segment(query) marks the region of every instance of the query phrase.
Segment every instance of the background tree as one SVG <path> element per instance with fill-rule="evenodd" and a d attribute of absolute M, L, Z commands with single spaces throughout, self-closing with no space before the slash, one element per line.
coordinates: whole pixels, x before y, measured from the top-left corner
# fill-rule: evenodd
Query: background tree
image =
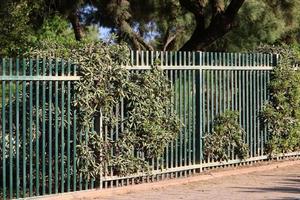
<path fill-rule="evenodd" d="M 7 0 L 5 1 L 0 1 L 0 56 L 13 56 L 17 54 L 21 54 L 37 44 L 40 40 L 51 40 L 63 44 L 74 42 L 83 38 L 83 32 L 85 32 L 84 40 L 99 40 L 99 34 L 98 29 L 94 26 L 89 26 L 80 24 L 74 28 L 73 22 L 70 18 L 70 15 L 76 14 L 77 20 L 76 18 L 77 23 L 81 20 L 77 14 L 81 1 L 74 1 L 71 7 L 69 7 L 61 1 L 53 2 L 55 1 L 33 0 L 24 0 L 20 1 L 12 0 Z"/>
<path fill-rule="evenodd" d="M 23 50 L 28 46 L 32 46 L 39 40 L 47 38 L 43 36 L 45 26 L 51 26 L 52 35 L 51 39 L 72 40 L 80 40 L 95 37 L 97 29 L 106 30 L 118 36 L 116 42 L 126 42 L 132 49 L 139 50 L 199 50 L 222 51 L 244 51 L 251 50 L 261 44 L 276 44 L 285 43 L 297 46 L 299 42 L 300 18 L 299 10 L 300 2 L 287 0 L 240 0 L 150 0 L 146 1 L 134 0 L 55 0 L 51 1 L 41 0 L 0 0 L 0 54 L 4 55 L 19 50 L 21 46 Z M 57 21 L 51 24 L 51 20 Z"/>
<path fill-rule="evenodd" d="M 291 44 L 298 42 L 299 34 L 299 15 L 297 11 L 300 7 L 300 2 L 296 1 L 282 0 L 215 0 L 151 0 L 147 1 L 129 0 L 117 0 L 111 1 L 95 0 L 89 5 L 96 8 L 93 14 L 86 12 L 88 23 L 97 24 L 111 29 L 111 31 L 119 36 L 119 40 L 123 40 L 129 43 L 133 49 L 180 50 L 218 50 L 227 51 L 251 50 L 261 43 L 273 44 L 282 42 Z"/>

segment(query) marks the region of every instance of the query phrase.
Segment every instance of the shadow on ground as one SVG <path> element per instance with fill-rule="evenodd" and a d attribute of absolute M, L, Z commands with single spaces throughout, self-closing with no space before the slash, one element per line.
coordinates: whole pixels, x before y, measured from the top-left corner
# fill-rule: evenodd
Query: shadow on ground
<path fill-rule="evenodd" d="M 274 184 L 279 186 L 271 187 L 231 187 L 240 190 L 240 192 L 251 193 L 276 193 L 280 193 L 288 195 L 289 194 L 299 194 L 299 198 L 291 197 L 283 197 L 279 199 L 273 199 L 276 200 L 300 200 L 300 178 L 299 174 L 295 175 L 290 175 L 287 177 L 282 176 L 274 175 L 278 181 L 277 180 Z M 261 175 L 264 176 L 274 176 L 272 175 Z"/>

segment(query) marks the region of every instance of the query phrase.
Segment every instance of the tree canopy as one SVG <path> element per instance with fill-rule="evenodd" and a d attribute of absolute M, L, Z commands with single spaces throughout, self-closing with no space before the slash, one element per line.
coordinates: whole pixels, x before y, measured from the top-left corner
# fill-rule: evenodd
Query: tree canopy
<path fill-rule="evenodd" d="M 145 1 L 135 0 L 56 0 L 49 1 L 43 0 L 0 0 L 0 55 L 8 55 L 25 50 L 40 40 L 55 40 L 63 43 L 86 39 L 99 40 L 99 33 L 104 27 L 111 34 L 117 35 L 116 42 L 126 42 L 132 49 L 139 50 L 200 50 L 223 51 L 242 51 L 251 50 L 261 44 L 277 44 L 284 43 L 298 46 L 300 38 L 300 15 L 297 11 L 300 7 L 300 1 L 280 0 L 161 0 L 149 0 Z"/>

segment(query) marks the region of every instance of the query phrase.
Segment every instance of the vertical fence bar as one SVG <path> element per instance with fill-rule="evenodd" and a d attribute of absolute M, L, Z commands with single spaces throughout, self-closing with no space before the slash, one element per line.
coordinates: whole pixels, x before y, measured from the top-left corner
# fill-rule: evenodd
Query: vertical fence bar
<path fill-rule="evenodd" d="M 195 114 L 196 104 L 196 97 L 195 76 L 195 70 L 193 70 L 192 73 L 192 94 L 193 92 L 192 101 L 192 134 L 193 140 L 192 138 L 193 151 L 192 164 L 195 165 L 196 163 L 196 156 L 197 152 L 196 147 L 196 127 L 195 129 L 196 123 L 196 118 Z M 193 56 L 194 58 L 194 53 Z M 199 139 L 201 139 L 200 137 Z"/>
<path fill-rule="evenodd" d="M 29 196 L 32 196 L 33 194 L 33 117 L 32 113 L 33 109 L 33 82 L 34 81 L 30 80 L 29 85 L 29 182 Z M 33 61 L 31 58 L 29 61 L 29 76 L 33 76 Z"/>
<path fill-rule="evenodd" d="M 215 78 L 214 85 L 215 83 L 215 115 L 218 115 L 219 113 L 219 81 L 218 70 L 215 70 L 214 76 Z"/>
<path fill-rule="evenodd" d="M 199 123 L 200 123 L 200 134 L 199 138 L 200 144 L 200 153 L 199 151 L 200 159 L 200 164 L 202 164 L 204 160 L 204 153 L 203 153 L 205 150 L 203 144 L 203 138 L 205 134 L 207 123 L 208 125 L 208 121 L 206 115 L 206 109 L 205 105 L 207 104 L 205 93 L 207 96 L 208 92 L 208 89 L 206 80 L 207 78 L 207 74 L 205 70 L 201 70 L 202 78 L 201 82 L 199 81 L 201 85 L 201 89 L 202 91 L 201 96 L 199 93 L 200 100 L 201 104 L 200 102 L 199 114 L 202 119 Z M 199 52 L 199 61 L 200 65 L 202 65 L 203 57 L 203 53 L 201 52 Z M 199 170 L 202 171 L 202 168 Z M 199 75 L 200 77 L 200 74 Z M 197 91 L 196 92 L 197 94 Z"/>
<path fill-rule="evenodd" d="M 85 145 L 89 145 L 88 144 L 89 137 L 88 132 L 91 131 L 86 129 L 84 135 Z M 87 190 L 89 186 L 89 180 L 84 180 L 85 184 L 85 190 Z M 82 179 L 83 181 L 84 177 L 82 174 Z"/>
<path fill-rule="evenodd" d="M 191 100 L 191 70 L 188 70 L 188 86 L 187 90 L 188 100 L 187 110 L 188 116 L 188 147 L 189 151 L 188 152 L 188 165 L 190 166 L 192 163 L 192 152 L 194 152 L 194 150 L 192 148 L 192 137 L 191 120 L 191 105 L 192 107 Z"/>
<path fill-rule="evenodd" d="M 182 119 L 182 70 L 179 70 L 179 117 L 181 121 Z M 183 158 L 182 151 L 183 135 L 183 128 L 181 125 L 180 129 L 180 133 L 179 150 L 179 165 L 181 168 L 182 164 L 182 160 Z M 181 60 L 181 53 L 180 56 L 179 60 Z"/>
<path fill-rule="evenodd" d="M 253 155 L 256 156 L 257 156 L 257 148 L 256 150 L 257 146 L 257 122 L 256 124 L 257 118 L 257 103 L 258 103 L 256 99 L 257 97 L 257 91 L 256 80 L 257 78 L 256 73 L 257 75 L 256 71 L 253 71 L 253 101 L 253 128 L 254 136 L 253 141 L 254 139 L 254 145 L 253 149 L 254 149 Z"/>
<path fill-rule="evenodd" d="M 71 137 L 70 139 L 71 133 L 71 81 L 67 81 L 67 192 L 70 192 L 71 180 L 70 168 L 71 168 L 71 148 Z M 71 70 L 70 60 L 68 60 L 67 63 L 67 75 L 70 76 Z"/>
<path fill-rule="evenodd" d="M 183 128 L 183 162 L 183 166 L 186 166 L 187 162 L 187 131 L 188 127 L 186 107 L 187 101 L 187 95 L 186 97 L 187 88 L 186 90 L 187 84 L 187 71 L 185 70 L 183 70 L 183 83 L 182 88 L 183 86 L 183 92 L 182 96 L 183 100 L 182 105 L 183 110 L 182 111 L 184 124 L 185 124 Z M 186 66 L 186 53 L 184 50 L 182 60 L 181 62 L 181 65 Z M 184 171 L 184 176 L 186 176 L 186 171 Z"/>
<path fill-rule="evenodd" d="M 10 199 L 13 199 L 13 142 L 14 138 L 13 131 L 13 116 L 12 118 L 13 113 L 11 112 L 13 112 L 12 107 L 13 109 L 12 102 L 12 93 L 13 81 L 9 81 L 9 100 L 8 98 L 9 104 L 9 193 Z M 12 60 L 10 57 L 9 62 L 9 75 L 12 76 Z"/>
<path fill-rule="evenodd" d="M 199 120 L 201 120 L 197 123 L 199 123 L 199 141 L 200 147 L 199 145 L 200 151 L 200 164 L 202 164 L 203 156 L 203 135 L 204 137 L 203 128 L 204 121 L 203 118 L 204 114 L 203 110 L 204 104 L 204 94 L 203 90 L 204 86 L 203 70 L 200 69 L 199 72 L 199 87 L 198 85 L 199 91 L 198 90 L 199 94 L 198 100 L 199 102 Z M 202 171 L 202 168 L 199 170 Z"/>
<path fill-rule="evenodd" d="M 249 155 L 250 157 L 250 153 L 249 136 L 249 130 L 248 113 L 250 113 L 248 108 L 249 106 L 249 87 L 249 81 L 248 74 L 249 76 L 248 70 L 245 70 L 245 78 L 244 82 L 245 96 L 245 124 L 245 128 L 247 135 L 247 143 L 249 147 Z M 244 63 L 246 67 L 249 67 L 248 59 L 248 55 L 246 54 L 244 54 Z"/>
<path fill-rule="evenodd" d="M 231 102 L 231 95 L 232 91 L 231 84 L 231 72 L 230 70 L 226 70 L 226 99 L 227 109 L 229 110 L 233 110 Z M 233 159 L 230 157 L 232 156 L 231 151 L 232 153 L 231 149 L 232 150 L 230 145 L 229 144 L 227 151 L 227 155 L 229 159 Z M 228 53 L 226 53 L 226 66 L 230 66 L 230 54 Z"/>
<path fill-rule="evenodd" d="M 268 71 L 266 71 L 267 76 L 266 79 L 266 101 L 269 101 L 270 99 L 270 91 L 268 85 L 270 82 L 270 72 Z M 268 136 L 267 139 L 268 141 L 270 136 L 268 135 L 267 135 Z"/>
<path fill-rule="evenodd" d="M 3 175 L 2 180 L 3 194 L 3 198 L 6 199 L 6 192 L 7 188 L 6 183 L 6 107 L 5 109 L 6 101 L 6 81 L 2 81 L 2 164 L 3 168 L 2 171 Z M 6 74 L 6 60 L 4 59 L 2 59 L 2 71 L 4 77 Z"/>
<path fill-rule="evenodd" d="M 243 70 L 242 73 L 242 102 L 243 108 L 242 106 L 243 120 L 243 125 L 246 135 L 245 133 L 244 140 L 245 142 L 248 146 L 248 137 L 247 122 L 246 117 L 247 109 L 246 111 L 247 106 L 246 97 L 247 99 L 246 94 L 246 83 L 247 85 L 246 78 L 246 71 Z"/>
<path fill-rule="evenodd" d="M 201 153 L 200 142 L 201 138 L 200 127 L 201 121 L 200 117 L 201 113 L 200 106 L 200 97 L 201 99 L 200 90 L 201 85 L 200 80 L 200 70 L 197 70 L 196 73 L 195 87 L 196 100 L 195 104 L 196 102 L 195 108 L 196 110 L 195 115 L 196 113 L 195 119 L 196 117 L 196 125 L 195 123 L 196 128 L 195 129 L 197 136 L 198 139 L 196 144 L 197 146 L 197 161 L 201 162 Z M 196 56 L 199 56 L 200 58 L 200 53 Z"/>
<path fill-rule="evenodd" d="M 224 105 L 223 92 L 224 94 L 223 87 L 224 87 L 223 82 L 224 77 L 223 76 L 223 71 L 225 70 L 219 70 L 219 75 L 218 73 L 219 79 L 219 101 L 220 113 L 223 113 L 224 111 Z"/>
<path fill-rule="evenodd" d="M 35 97 L 36 103 L 35 101 L 36 107 L 36 114 L 35 112 L 36 122 L 36 139 L 36 154 L 36 171 L 35 175 L 36 181 L 36 193 L 37 197 L 40 193 L 39 191 L 40 185 L 40 181 L 39 183 L 40 177 L 40 173 L 39 166 L 40 160 L 39 156 L 40 152 L 39 147 L 39 136 L 40 138 L 39 122 L 40 118 L 39 113 L 39 96 L 40 96 L 39 92 L 40 88 L 39 89 L 40 82 L 38 81 L 36 81 L 36 93 Z M 39 76 L 40 74 L 40 61 L 38 57 L 36 60 L 36 76 Z"/>
<path fill-rule="evenodd" d="M 241 100 L 242 96 L 241 92 L 242 94 L 242 75 L 241 70 L 238 70 L 238 102 L 239 118 L 239 123 L 242 128 L 242 102 Z M 239 66 L 241 66 L 241 60 L 242 62 L 241 55 L 239 52 L 238 56 L 239 60 L 238 58 Z"/>
<path fill-rule="evenodd" d="M 48 172 L 49 180 L 48 178 L 49 185 L 48 189 L 49 189 L 48 193 L 51 194 L 52 194 L 52 188 L 53 190 L 52 181 L 52 171 L 53 173 L 52 164 L 52 140 L 53 142 L 52 133 L 52 127 L 53 129 L 52 120 L 52 106 L 53 102 L 52 95 L 52 85 L 53 85 L 52 81 L 49 81 L 49 88 L 48 111 L 49 117 L 48 130 L 49 134 L 48 139 L 48 147 L 49 145 L 48 152 L 48 166 L 49 164 Z M 50 59 L 49 62 L 49 74 L 50 78 L 52 76 L 53 60 Z"/>
<path fill-rule="evenodd" d="M 178 99 L 179 99 L 178 96 L 179 96 L 178 93 L 178 76 L 177 71 L 179 70 L 175 70 L 174 75 L 175 92 L 174 95 L 174 105 L 176 114 L 180 115 L 179 114 Z M 175 143 L 175 167 L 178 167 L 178 138 L 176 138 Z M 177 56 L 175 56 L 175 63 L 177 63 Z M 176 176 L 177 178 L 177 174 L 176 172 Z M 177 55 L 176 53 L 175 55 Z M 181 134 L 180 132 L 179 134 Z"/>
<path fill-rule="evenodd" d="M 43 81 L 42 84 L 42 195 L 45 195 L 46 193 L 46 150 L 45 152 L 46 148 L 46 81 Z M 45 76 L 46 74 L 46 59 L 44 58 L 42 62 L 42 76 Z"/>
<path fill-rule="evenodd" d="M 222 84 L 223 88 L 222 86 L 223 94 L 223 98 L 222 96 L 223 100 L 223 109 L 225 112 L 228 108 L 226 98 L 226 94 L 227 96 L 226 91 L 227 93 L 226 88 L 227 88 L 226 85 L 226 81 L 227 75 L 226 70 L 223 70 L 223 80 Z"/>
<path fill-rule="evenodd" d="M 263 84 L 263 71 L 260 71 L 260 81 L 259 79 L 260 83 L 260 101 L 263 107 L 264 102 L 265 104 L 264 100 L 263 91 L 264 91 Z M 264 152 L 264 131 L 262 127 L 260 130 L 261 137 L 260 135 L 261 141 L 261 154 L 265 153 Z"/>
<path fill-rule="evenodd" d="M 58 81 L 55 81 L 55 126 L 54 124 L 55 135 L 54 140 L 55 138 L 55 193 L 58 193 L 58 182 L 59 178 L 58 169 L 59 162 L 58 157 L 58 116 L 59 113 L 58 108 L 58 98 L 59 94 L 58 89 Z M 56 59 L 55 62 L 55 76 L 58 76 L 58 59 Z"/>
<path fill-rule="evenodd" d="M 174 107 L 175 103 L 174 99 L 176 91 L 174 91 L 174 84 L 173 71 L 175 70 L 170 70 L 170 81 L 172 94 L 171 99 L 171 113 L 174 113 Z M 171 144 L 171 148 L 170 163 L 171 164 L 170 167 L 173 168 L 174 166 L 174 141 L 172 141 Z M 172 53 L 171 55 L 171 63 L 172 61 Z M 171 64 L 172 66 L 172 63 Z"/>
<path fill-rule="evenodd" d="M 213 128 L 214 120 L 215 102 L 214 104 L 215 97 L 214 82 L 215 77 L 214 76 L 214 70 L 211 70 L 210 75 L 210 82 L 211 80 L 210 84 L 211 94 L 211 100 L 210 98 L 211 104 L 211 109 L 210 107 L 211 113 L 211 122 Z"/>
<path fill-rule="evenodd" d="M 78 110 L 74 109 L 73 114 L 73 190 L 76 191 L 77 189 L 77 169 L 76 165 L 77 161 L 77 153 L 76 149 L 77 143 L 77 111 Z"/>
<path fill-rule="evenodd" d="M 257 104 L 257 120 L 256 118 L 257 124 L 257 154 L 258 156 L 262 156 L 263 154 L 261 152 L 261 138 L 260 121 L 260 115 L 262 104 L 261 100 L 260 102 L 261 96 L 260 91 L 261 93 L 260 80 L 260 72 L 262 71 L 257 71 L 256 74 L 256 86 L 257 94 L 256 98 Z M 261 61 L 261 54 L 257 54 L 257 64 L 258 66 L 262 66 Z"/>
<path fill-rule="evenodd" d="M 249 88 L 249 104 L 250 116 L 248 116 L 249 118 L 249 127 L 248 131 L 250 132 L 250 157 L 253 157 L 254 149 L 253 150 L 254 143 L 253 138 L 254 140 L 253 127 L 253 80 L 252 82 L 253 78 L 253 73 L 251 70 L 249 76 L 250 82 L 248 82 Z"/>
<path fill-rule="evenodd" d="M 230 90 L 231 96 L 230 94 L 231 104 L 231 110 L 234 111 L 235 111 L 235 101 L 234 103 L 235 98 L 234 100 L 235 91 L 234 84 L 235 86 L 234 77 L 234 70 L 229 70 L 231 71 L 230 74 L 230 86 L 231 92 Z M 232 146 L 230 147 L 231 153 L 231 159 L 234 159 L 234 147 Z M 233 55 L 231 52 L 231 65 L 233 65 L 234 64 Z"/>
<path fill-rule="evenodd" d="M 63 80 L 61 83 L 61 134 L 60 132 L 61 136 L 61 176 L 60 174 L 61 180 L 61 191 L 62 193 L 66 190 L 64 188 L 65 182 L 64 166 L 65 158 L 65 137 L 64 133 L 65 127 L 65 83 Z M 65 64 L 64 60 L 61 60 L 60 66 L 61 70 L 61 75 L 64 76 L 65 76 Z M 69 141 L 66 142 L 69 143 Z"/>
<path fill-rule="evenodd" d="M 234 93 L 234 97 L 235 105 L 234 104 L 235 109 L 233 110 L 238 111 L 238 70 L 235 70 L 234 73 L 234 91 L 235 91 Z"/>
<path fill-rule="evenodd" d="M 26 167 L 27 163 L 26 154 L 27 156 L 26 147 L 26 132 L 27 134 L 26 125 L 27 120 L 26 117 L 26 112 L 27 114 L 26 107 L 26 82 L 24 79 L 22 82 L 22 104 L 23 102 L 22 108 L 23 106 L 22 113 L 22 162 L 23 164 L 22 168 L 23 182 L 22 187 L 23 185 L 23 198 L 27 197 L 26 196 L 27 188 L 26 179 L 27 181 L 27 172 Z M 23 74 L 25 77 L 26 73 L 26 60 L 24 59 L 22 60 L 23 70 Z"/>
<path fill-rule="evenodd" d="M 206 109 L 206 111 L 207 115 L 206 113 L 207 119 L 206 117 L 207 121 L 206 119 L 207 125 L 206 123 L 207 127 L 206 132 L 209 132 L 210 130 L 210 124 L 211 120 L 210 111 L 211 106 L 209 105 L 211 105 L 210 98 L 211 87 L 210 86 L 210 81 L 211 79 L 210 72 L 209 70 L 205 70 L 206 74 L 205 72 L 207 78 L 206 79 L 206 106 L 207 104 Z"/>
<path fill-rule="evenodd" d="M 16 112 L 16 151 L 16 172 L 15 170 L 16 176 L 16 196 L 17 200 L 20 196 L 20 192 L 19 194 L 20 188 L 20 156 L 19 158 L 20 150 L 20 140 L 19 142 L 20 134 L 20 122 L 19 124 L 20 116 L 20 108 L 19 89 L 19 80 L 17 80 L 16 83 L 16 89 L 15 93 L 16 97 L 16 108 L 15 106 Z M 19 59 L 16 59 L 16 76 L 20 76 L 19 75 L 20 66 Z"/>
<path fill-rule="evenodd" d="M 252 137 L 250 120 L 251 116 L 248 114 L 251 112 L 250 109 L 250 100 L 251 96 L 250 87 L 251 87 L 249 75 L 250 74 L 248 70 L 246 72 L 246 84 L 245 82 L 246 88 L 246 116 L 247 130 L 246 128 L 247 136 L 247 143 L 249 147 L 249 154 L 250 158 L 252 156 L 252 152 L 251 137 Z M 247 64 L 248 66 L 248 61 Z"/>
<path fill-rule="evenodd" d="M 196 97 L 195 88 L 195 70 L 192 70 L 191 75 L 191 88 L 192 92 L 191 109 L 192 119 L 191 117 L 192 129 L 192 147 L 193 151 L 192 158 L 192 164 L 195 165 L 196 163 L 196 152 L 197 154 L 196 145 L 196 135 L 195 130 L 196 132 L 195 125 L 196 127 L 195 120 L 196 120 L 195 111 L 196 107 L 195 106 Z M 195 52 L 192 52 L 192 65 L 195 66 Z"/>

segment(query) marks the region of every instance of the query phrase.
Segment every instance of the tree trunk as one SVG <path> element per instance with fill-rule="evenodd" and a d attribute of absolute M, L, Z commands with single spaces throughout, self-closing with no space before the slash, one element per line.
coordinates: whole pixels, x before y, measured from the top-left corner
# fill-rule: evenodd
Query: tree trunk
<path fill-rule="evenodd" d="M 180 50 L 182 51 L 193 50 L 203 50 L 218 39 L 222 37 L 227 33 L 234 27 L 234 23 L 233 20 L 226 18 L 226 16 L 221 15 L 217 15 L 215 18 L 207 28 L 203 29 L 197 25 L 191 37 L 184 45 Z"/>
<path fill-rule="evenodd" d="M 75 38 L 77 41 L 81 41 L 83 37 L 83 33 L 82 28 L 80 23 L 79 18 L 76 11 L 75 12 L 71 12 L 68 17 L 72 25 L 75 36 Z"/>
<path fill-rule="evenodd" d="M 203 8 L 199 9 L 194 9 L 197 8 L 196 3 L 193 7 L 194 2 L 187 0 L 180 0 L 182 6 L 194 14 L 196 21 L 196 27 L 191 37 L 183 46 L 180 50 L 182 51 L 195 50 L 203 50 L 218 39 L 222 37 L 231 30 L 234 26 L 234 20 L 237 13 L 242 5 L 246 0 L 231 0 L 230 4 L 227 7 L 225 11 L 223 10 L 219 0 L 215 0 L 213 4 L 213 11 L 210 24 L 206 28 L 204 24 L 205 18 L 203 12 Z"/>

